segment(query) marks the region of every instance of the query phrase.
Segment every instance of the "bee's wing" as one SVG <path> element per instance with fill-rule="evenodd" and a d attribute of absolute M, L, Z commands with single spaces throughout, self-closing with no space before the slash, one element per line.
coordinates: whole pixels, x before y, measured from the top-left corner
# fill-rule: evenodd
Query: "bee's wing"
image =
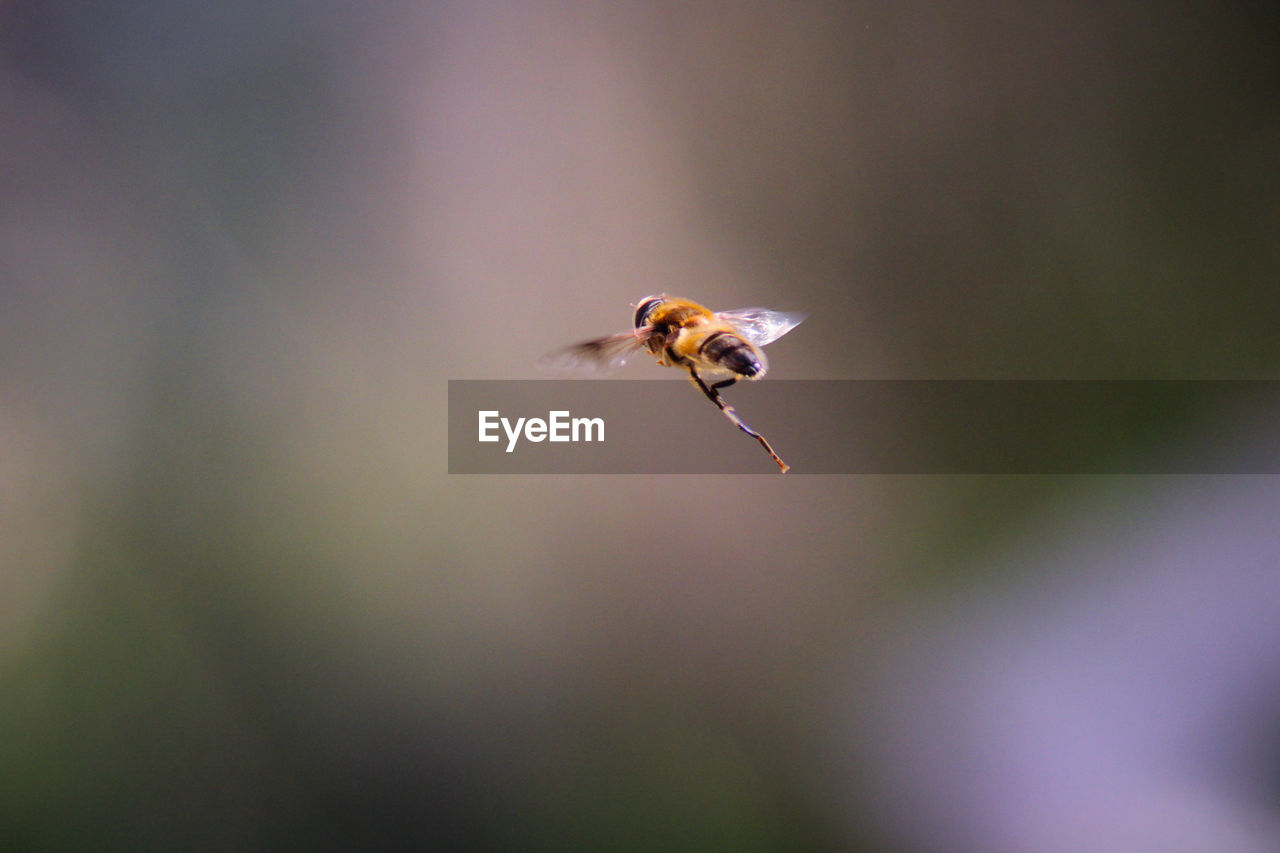
<path fill-rule="evenodd" d="M 745 308 L 730 311 L 718 312 L 719 317 L 731 323 L 744 338 L 757 347 L 762 347 L 778 339 L 803 321 L 807 315 L 798 313 L 785 313 L 762 308 Z"/>
<path fill-rule="evenodd" d="M 650 328 L 645 327 L 628 332 L 584 342 L 559 349 L 546 354 L 538 360 L 539 367 L 545 370 L 586 373 L 601 373 L 615 369 L 625 364 L 626 360 L 645 344 Z"/>

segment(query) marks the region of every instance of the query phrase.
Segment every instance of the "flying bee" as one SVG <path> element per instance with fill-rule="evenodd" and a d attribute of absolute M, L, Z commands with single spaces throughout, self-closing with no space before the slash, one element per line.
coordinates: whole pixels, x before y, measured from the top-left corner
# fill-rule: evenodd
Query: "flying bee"
<path fill-rule="evenodd" d="M 759 308 L 714 312 L 695 302 L 662 294 L 645 298 L 635 307 L 634 330 L 573 345 L 544 356 L 539 363 L 552 368 L 578 368 L 611 369 L 623 365 L 629 357 L 643 348 L 656 357 L 659 365 L 687 369 L 692 382 L 743 432 L 756 439 L 784 473 L 789 469 L 763 436 L 744 423 L 718 393 L 741 379 L 756 380 L 764 376 L 769 365 L 761 348 L 787 333 L 802 321 L 805 316 Z M 709 385 L 706 378 L 719 379 Z"/>

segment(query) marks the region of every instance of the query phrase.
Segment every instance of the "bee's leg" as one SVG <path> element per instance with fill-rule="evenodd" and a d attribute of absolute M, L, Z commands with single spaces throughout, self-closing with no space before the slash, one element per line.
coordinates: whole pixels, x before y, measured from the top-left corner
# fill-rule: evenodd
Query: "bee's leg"
<path fill-rule="evenodd" d="M 689 370 L 692 381 L 725 415 L 728 419 L 742 431 L 757 440 L 779 467 L 782 473 L 786 473 L 789 469 L 788 465 L 779 457 L 765 438 L 742 421 L 737 415 L 733 407 L 727 404 L 719 394 L 719 389 L 731 386 L 737 381 L 737 377 L 732 377 L 728 379 L 714 384 L 709 387 L 691 366 Z"/>

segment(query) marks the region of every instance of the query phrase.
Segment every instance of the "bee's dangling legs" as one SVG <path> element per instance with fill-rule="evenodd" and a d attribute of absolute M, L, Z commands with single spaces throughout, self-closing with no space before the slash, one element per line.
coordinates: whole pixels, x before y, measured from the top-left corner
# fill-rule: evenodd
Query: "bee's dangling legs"
<path fill-rule="evenodd" d="M 737 377 L 732 377 L 728 379 L 714 384 L 708 387 L 694 369 L 690 367 L 690 376 L 695 385 L 724 413 L 726 417 L 742 431 L 757 440 L 779 467 L 782 473 L 786 473 L 790 468 L 776 453 L 765 438 L 747 425 L 736 415 L 734 408 L 726 403 L 719 394 L 719 389 L 731 386 L 737 381 Z"/>

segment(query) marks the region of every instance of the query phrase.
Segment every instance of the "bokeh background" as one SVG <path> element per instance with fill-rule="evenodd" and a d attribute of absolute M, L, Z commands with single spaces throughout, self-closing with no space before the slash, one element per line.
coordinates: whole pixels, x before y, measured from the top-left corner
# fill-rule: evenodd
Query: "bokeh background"
<path fill-rule="evenodd" d="M 790 378 L 1276 378 L 1280 365 L 1280 74 L 1272 3 L 393 3 L 0 1 L 0 847 L 13 850 L 172 849 L 1280 850 L 1280 483 L 1270 477 L 451 477 L 446 474 L 446 380 L 533 378 L 542 351 L 627 327 L 635 300 L 665 290 L 723 308 L 758 304 L 810 313 L 807 323 L 771 348 L 774 376 Z M 1280 444 L 1273 416 L 1253 409 L 1237 433 L 1254 450 Z M 675 379 L 672 405 L 707 406 Z M 620 378 L 656 378 L 657 367 L 637 363 Z"/>

